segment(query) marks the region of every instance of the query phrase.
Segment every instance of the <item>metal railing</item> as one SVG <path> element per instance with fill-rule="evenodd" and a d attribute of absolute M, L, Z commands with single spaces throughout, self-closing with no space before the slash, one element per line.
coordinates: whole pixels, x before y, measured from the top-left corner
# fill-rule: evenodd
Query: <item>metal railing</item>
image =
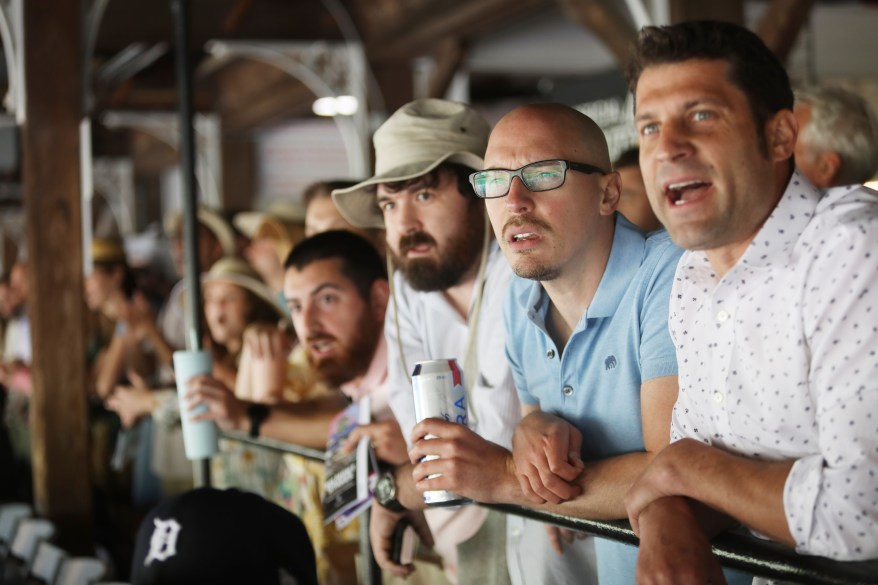
<path fill-rule="evenodd" d="M 782 545 L 754 537 L 743 529 L 724 533 L 713 540 L 713 551 L 723 566 L 742 570 L 758 576 L 807 585 L 878 585 L 878 560 L 859 562 L 842 562 L 820 557 L 802 555 Z M 627 520 L 611 521 L 596 521 L 560 515 L 520 506 L 491 504 L 483 506 L 509 514 L 517 515 L 635 545 L 639 542 Z M 323 451 L 266 438 L 253 439 L 244 433 L 226 432 L 225 438 L 272 450 L 295 454 L 308 458 L 323 461 Z M 368 529 L 361 533 L 361 542 L 367 558 L 371 558 L 371 553 L 368 549 Z M 373 575 L 368 583 L 380 583 Z M 361 527 L 366 527 L 368 522 L 362 522 Z"/>

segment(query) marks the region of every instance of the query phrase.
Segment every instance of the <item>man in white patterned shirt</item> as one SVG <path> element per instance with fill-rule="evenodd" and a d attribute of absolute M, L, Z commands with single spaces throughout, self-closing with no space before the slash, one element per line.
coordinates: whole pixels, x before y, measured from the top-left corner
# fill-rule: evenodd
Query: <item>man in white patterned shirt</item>
<path fill-rule="evenodd" d="M 878 192 L 858 186 L 836 188 L 822 196 L 792 165 L 797 129 L 789 80 L 780 62 L 753 33 L 729 23 L 689 22 L 667 27 L 646 27 L 640 35 L 628 79 L 635 96 L 635 120 L 641 139 L 641 166 L 652 206 L 676 243 L 687 249 L 678 266 L 668 319 L 678 354 L 680 389 L 672 420 L 672 444 L 655 458 L 625 498 L 630 519 L 641 540 L 638 582 L 722 583 L 717 563 L 710 552 L 709 537 L 734 522 L 805 553 L 845 560 L 878 558 L 878 313 L 874 289 L 878 288 Z"/>

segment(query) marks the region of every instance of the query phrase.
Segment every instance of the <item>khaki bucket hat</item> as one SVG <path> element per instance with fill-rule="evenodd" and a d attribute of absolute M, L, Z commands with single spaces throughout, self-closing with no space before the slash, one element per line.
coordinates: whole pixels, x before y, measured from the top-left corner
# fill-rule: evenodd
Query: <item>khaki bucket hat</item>
<path fill-rule="evenodd" d="M 483 167 L 490 126 L 482 116 L 466 104 L 438 99 L 422 99 L 408 103 L 395 112 L 373 135 L 375 155 L 375 176 L 349 188 L 332 191 L 332 198 L 343 216 L 353 225 L 365 228 L 384 228 L 383 216 L 377 206 L 374 185 L 408 180 L 424 175 L 444 162 L 455 162 L 478 170 Z"/>

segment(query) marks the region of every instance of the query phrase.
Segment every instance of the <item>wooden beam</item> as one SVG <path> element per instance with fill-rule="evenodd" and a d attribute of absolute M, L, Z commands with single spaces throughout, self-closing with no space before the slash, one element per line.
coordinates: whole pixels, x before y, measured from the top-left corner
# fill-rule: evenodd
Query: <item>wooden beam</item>
<path fill-rule="evenodd" d="M 252 209 L 254 198 L 255 174 L 255 158 L 254 147 L 251 134 L 242 132 L 236 133 L 223 132 L 221 143 L 223 210 L 243 210 Z"/>
<path fill-rule="evenodd" d="M 702 0 L 671 0 L 670 7 L 670 23 L 698 20 L 713 20 L 731 22 L 742 25 L 744 24 L 744 0 L 724 0 L 720 2 L 706 2 Z"/>
<path fill-rule="evenodd" d="M 395 4 L 392 10 L 364 10 L 364 27 L 365 49 L 370 61 L 397 60 L 402 56 L 410 59 L 417 56 L 428 54 L 435 49 L 436 44 L 449 37 L 465 39 L 475 38 L 504 24 L 518 21 L 537 10 L 552 7 L 554 0 L 444 0 L 424 2 L 408 2 Z"/>
<path fill-rule="evenodd" d="M 465 58 L 468 53 L 464 45 L 458 38 L 449 38 L 442 42 L 438 48 L 436 56 L 436 68 L 429 81 L 426 97 L 439 98 L 444 98 L 448 91 L 449 87 Z"/>
<path fill-rule="evenodd" d="M 615 57 L 618 64 L 623 67 L 627 64 L 632 44 L 636 38 L 637 31 L 634 25 L 621 13 L 616 5 L 600 0 L 558 0 L 559 4 L 569 19 L 588 29 L 600 38 L 609 50 Z"/>
<path fill-rule="evenodd" d="M 97 91 L 95 97 L 98 111 L 107 110 L 165 111 L 173 111 L 178 104 L 176 88 L 172 87 L 146 86 L 138 84 L 131 80 L 108 91 Z M 200 112 L 213 111 L 214 95 L 207 90 L 198 88 L 193 95 L 194 109 Z"/>
<path fill-rule="evenodd" d="M 232 7 L 224 20 L 223 28 L 223 32 L 227 34 L 236 32 L 240 27 L 242 22 L 246 16 L 251 10 L 253 6 L 253 0 L 238 0 L 233 7 Z"/>
<path fill-rule="evenodd" d="M 93 553 L 92 505 L 89 472 L 83 289 L 82 267 L 79 123 L 82 112 L 81 96 L 80 29 L 80 1 L 70 0 L 46 0 L 23 3 L 24 41 L 24 63 L 27 99 L 27 120 L 23 128 L 23 175 L 25 222 L 30 262 L 28 307 L 33 345 L 33 391 L 30 404 L 35 502 L 40 512 L 56 524 L 60 545 L 76 554 Z"/>
<path fill-rule="evenodd" d="M 249 106 L 230 111 L 223 111 L 224 129 L 231 133 L 235 133 L 269 125 L 273 123 L 286 118 L 311 115 L 311 106 L 315 98 L 314 94 L 297 80 L 291 78 L 274 84 L 257 95 Z"/>
<path fill-rule="evenodd" d="M 786 61 L 799 33 L 807 20 L 814 4 L 814 0 L 773 0 L 764 13 L 761 20 L 756 28 L 757 33 L 782 62 Z"/>
<path fill-rule="evenodd" d="M 373 65 L 372 71 L 383 98 L 384 106 L 384 112 L 390 114 L 414 99 L 414 82 L 412 65 L 410 61 L 384 61 Z"/>
<path fill-rule="evenodd" d="M 210 81 L 218 97 L 215 101 L 223 119 L 223 131 L 231 133 L 240 133 L 285 118 L 303 115 L 310 115 L 310 109 L 315 97 L 313 93 L 299 81 L 280 69 L 264 63 L 242 59 L 213 74 Z"/>
<path fill-rule="evenodd" d="M 135 172 L 140 175 L 157 175 L 170 168 L 179 164 L 179 156 L 177 150 L 149 133 L 134 129 L 130 129 L 128 133 L 130 140 L 129 151 L 134 164 Z"/>

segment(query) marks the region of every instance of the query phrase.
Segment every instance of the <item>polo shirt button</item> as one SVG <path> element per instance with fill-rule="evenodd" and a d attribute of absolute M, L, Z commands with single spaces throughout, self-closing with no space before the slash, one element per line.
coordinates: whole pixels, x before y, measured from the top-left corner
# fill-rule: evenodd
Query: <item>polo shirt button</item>
<path fill-rule="evenodd" d="M 717 313 L 716 318 L 718 322 L 722 323 L 726 321 L 730 318 L 730 315 L 728 311 L 724 310 L 721 310 Z"/>
<path fill-rule="evenodd" d="M 562 392 L 567 396 L 571 396 L 573 394 L 574 390 L 571 386 L 567 385 L 562 388 Z"/>
<path fill-rule="evenodd" d="M 716 391 L 713 396 L 714 400 L 717 404 L 722 403 L 724 399 L 724 396 L 722 392 Z"/>
<path fill-rule="evenodd" d="M 546 353 L 546 357 L 551 360 L 552 359 L 555 357 L 555 352 L 553 349 L 549 349 Z"/>

